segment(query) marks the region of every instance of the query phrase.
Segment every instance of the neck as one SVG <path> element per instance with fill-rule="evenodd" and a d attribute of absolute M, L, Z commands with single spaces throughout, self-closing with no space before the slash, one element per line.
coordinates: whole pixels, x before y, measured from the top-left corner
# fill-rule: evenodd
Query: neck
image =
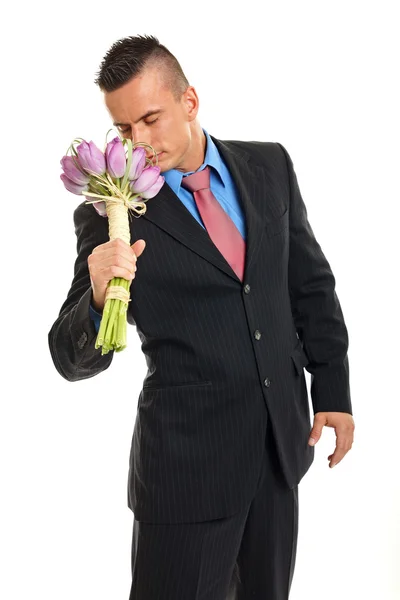
<path fill-rule="evenodd" d="M 191 171 L 196 171 L 202 164 L 204 162 L 206 150 L 207 139 L 199 123 L 198 123 L 193 127 L 190 147 L 184 159 L 183 164 L 176 168 L 183 173 Z"/>

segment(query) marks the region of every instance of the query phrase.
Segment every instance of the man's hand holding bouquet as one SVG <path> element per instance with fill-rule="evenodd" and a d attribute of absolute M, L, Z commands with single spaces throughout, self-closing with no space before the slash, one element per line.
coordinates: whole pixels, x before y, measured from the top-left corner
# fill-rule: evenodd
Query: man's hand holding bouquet
<path fill-rule="evenodd" d="M 135 275 L 137 258 L 145 249 L 145 240 L 138 240 L 131 248 L 130 243 L 129 210 L 138 217 L 147 210 L 146 201 L 158 193 L 165 181 L 157 164 L 156 154 L 152 147 L 142 143 L 132 144 L 131 140 L 117 137 L 107 143 L 103 152 L 93 143 L 77 138 L 72 143 L 61 161 L 63 172 L 60 177 L 68 191 L 78 195 L 83 195 L 99 214 L 108 219 L 110 241 L 95 248 L 88 258 L 88 265 L 93 293 L 93 306 L 102 316 L 95 347 L 102 347 L 102 356 L 111 350 L 120 351 L 126 347 L 127 310 L 130 284 Z M 149 147 L 156 161 L 146 158 L 145 146 Z"/>

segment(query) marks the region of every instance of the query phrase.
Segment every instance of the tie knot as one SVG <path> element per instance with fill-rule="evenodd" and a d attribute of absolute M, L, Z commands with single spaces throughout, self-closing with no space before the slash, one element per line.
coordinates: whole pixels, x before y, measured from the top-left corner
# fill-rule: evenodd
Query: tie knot
<path fill-rule="evenodd" d="M 209 168 L 207 165 L 205 168 L 190 175 L 183 177 L 181 185 L 186 189 L 192 192 L 197 191 L 201 189 L 208 189 L 210 186 L 210 177 Z"/>

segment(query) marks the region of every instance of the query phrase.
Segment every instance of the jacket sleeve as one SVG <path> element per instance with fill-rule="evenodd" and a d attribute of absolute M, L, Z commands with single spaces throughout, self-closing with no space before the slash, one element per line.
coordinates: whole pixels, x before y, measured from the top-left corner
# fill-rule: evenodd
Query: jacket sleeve
<path fill-rule="evenodd" d="M 48 341 L 51 355 L 54 365 L 62 377 L 71 382 L 95 376 L 109 367 L 112 361 L 114 350 L 101 356 L 101 348 L 95 349 L 95 343 L 97 336 L 97 331 L 89 310 L 92 300 L 92 290 L 87 261 L 88 257 L 96 246 L 109 241 L 108 226 L 108 219 L 100 216 L 92 206 L 83 202 L 75 210 L 73 215 L 75 231 L 77 238 L 77 257 L 75 262 L 73 279 L 66 299 L 61 307 L 59 314 L 48 334 Z"/>
<path fill-rule="evenodd" d="M 335 279 L 329 264 L 316 239 L 307 217 L 307 210 L 301 195 L 292 160 L 285 148 L 278 143 L 285 156 L 290 188 L 289 226 L 290 230 L 288 280 L 292 313 L 296 329 L 303 344 L 303 348 L 309 360 L 306 370 L 311 374 L 311 397 L 314 413 L 329 411 L 352 413 L 350 391 L 348 349 L 348 333 L 339 301 L 335 289 Z"/>

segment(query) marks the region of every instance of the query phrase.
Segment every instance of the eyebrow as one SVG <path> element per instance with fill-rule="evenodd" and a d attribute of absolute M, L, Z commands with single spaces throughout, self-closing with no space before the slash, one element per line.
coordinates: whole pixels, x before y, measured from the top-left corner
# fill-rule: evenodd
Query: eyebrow
<path fill-rule="evenodd" d="M 161 109 L 157 109 L 153 110 L 150 110 L 148 111 L 141 117 L 136 121 L 133 123 L 137 124 L 140 121 L 150 116 L 163 112 L 163 110 Z M 119 126 L 130 125 L 127 123 L 117 122 L 113 122 L 113 125 L 115 126 Z"/>

